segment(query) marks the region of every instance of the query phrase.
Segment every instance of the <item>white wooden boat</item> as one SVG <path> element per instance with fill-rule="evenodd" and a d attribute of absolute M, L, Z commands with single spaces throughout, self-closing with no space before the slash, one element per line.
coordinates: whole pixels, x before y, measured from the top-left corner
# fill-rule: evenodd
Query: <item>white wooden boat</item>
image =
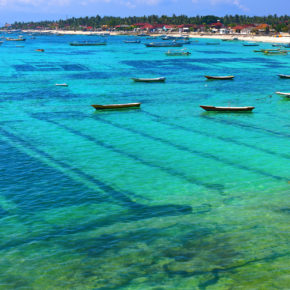
<path fill-rule="evenodd" d="M 68 84 L 64 83 L 59 83 L 61 84 L 55 84 L 55 86 L 59 86 L 68 87 Z"/>
<path fill-rule="evenodd" d="M 290 75 L 281 74 L 277 75 L 281 78 L 290 78 Z"/>
<path fill-rule="evenodd" d="M 132 78 L 133 81 L 138 82 L 165 82 L 166 78 L 164 77 L 159 77 L 157 78 Z"/>
<path fill-rule="evenodd" d="M 287 92 L 275 92 L 276 94 L 287 97 L 288 98 L 290 98 L 290 92 L 286 93 Z"/>

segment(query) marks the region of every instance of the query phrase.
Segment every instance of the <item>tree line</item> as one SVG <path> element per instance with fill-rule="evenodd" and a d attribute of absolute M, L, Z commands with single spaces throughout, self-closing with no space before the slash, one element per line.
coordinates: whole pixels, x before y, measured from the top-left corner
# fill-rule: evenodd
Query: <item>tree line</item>
<path fill-rule="evenodd" d="M 176 16 L 174 13 L 172 16 L 168 16 L 164 15 L 160 16 L 156 15 L 152 15 L 139 17 L 134 16 L 126 17 L 101 16 L 97 15 L 93 17 L 81 17 L 77 18 L 73 17 L 65 20 L 32 22 L 15 22 L 12 26 L 13 29 L 33 29 L 38 27 L 55 28 L 56 26 L 60 29 L 66 29 L 68 28 L 78 30 L 85 26 L 89 26 L 95 29 L 99 28 L 105 25 L 109 27 L 113 27 L 117 25 L 133 25 L 137 23 L 164 24 L 178 25 L 185 24 L 208 25 L 217 22 L 218 20 L 226 26 L 230 26 L 252 24 L 258 24 L 265 23 L 269 25 L 277 31 L 290 31 L 290 17 L 287 15 L 281 16 L 273 15 L 263 16 L 231 15 L 226 15 L 223 17 L 213 16 L 215 15 L 199 16 L 189 17 L 185 15 Z"/>

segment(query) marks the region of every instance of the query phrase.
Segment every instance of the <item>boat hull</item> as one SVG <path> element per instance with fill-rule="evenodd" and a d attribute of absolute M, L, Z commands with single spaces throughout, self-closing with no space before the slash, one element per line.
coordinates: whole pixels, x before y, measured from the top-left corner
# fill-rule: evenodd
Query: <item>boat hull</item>
<path fill-rule="evenodd" d="M 70 43 L 70 46 L 97 46 L 106 45 L 106 43 Z"/>
<path fill-rule="evenodd" d="M 100 105 L 90 105 L 93 107 L 97 110 L 101 110 L 116 109 L 133 108 L 140 108 L 141 103 L 129 103 L 127 104 L 116 104 Z"/>
<path fill-rule="evenodd" d="M 290 92 L 288 93 L 280 92 L 276 92 L 276 94 L 289 98 L 290 98 Z"/>
<path fill-rule="evenodd" d="M 205 76 L 207 79 L 212 80 L 231 80 L 235 77 L 233 76 Z"/>
<path fill-rule="evenodd" d="M 290 77 L 290 75 L 286 75 L 280 74 L 278 75 L 280 78 L 284 78 L 287 79 L 285 78 L 289 79 Z"/>
<path fill-rule="evenodd" d="M 223 107 L 207 106 L 199 106 L 203 109 L 207 111 L 211 111 L 228 112 L 248 112 L 252 111 L 255 107 Z"/>
<path fill-rule="evenodd" d="M 149 43 L 144 45 L 147 47 L 182 47 L 183 45 L 184 44 L 178 43 L 160 43 L 162 44 L 154 43 Z"/>
<path fill-rule="evenodd" d="M 151 78 L 153 79 L 147 78 L 132 78 L 133 81 L 138 82 L 146 82 L 150 83 L 155 82 L 165 82 L 166 78 L 164 77 L 160 77 L 162 78 Z"/>

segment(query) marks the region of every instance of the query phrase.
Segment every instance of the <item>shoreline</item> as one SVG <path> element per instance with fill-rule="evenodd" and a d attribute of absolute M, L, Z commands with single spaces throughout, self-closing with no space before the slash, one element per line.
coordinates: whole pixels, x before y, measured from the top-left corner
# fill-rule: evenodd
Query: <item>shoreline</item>
<path fill-rule="evenodd" d="M 241 41 L 261 42 L 270 43 L 290 43 L 290 34 L 283 33 L 281 37 L 271 36 L 267 36 L 236 34 L 218 34 L 194 33 L 186 33 L 182 34 L 191 38 L 210 39 L 221 39 L 219 40 L 237 38 Z M 100 32 L 80 31 L 76 31 L 54 30 L 23 30 L 23 32 L 28 33 L 48 33 L 60 35 L 93 35 L 97 36 L 106 33 L 110 33 L 111 36 L 137 36 L 137 33 L 115 32 L 117 31 L 111 32 Z M 168 33 L 165 35 L 176 36 L 180 36 L 180 33 Z M 166 34 L 152 34 L 152 33 L 147 36 L 160 36 Z"/>

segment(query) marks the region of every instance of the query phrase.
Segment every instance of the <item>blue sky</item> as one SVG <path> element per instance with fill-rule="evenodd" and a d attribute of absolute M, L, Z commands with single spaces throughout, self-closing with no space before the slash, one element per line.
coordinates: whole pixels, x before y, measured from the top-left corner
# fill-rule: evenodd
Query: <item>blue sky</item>
<path fill-rule="evenodd" d="M 0 24 L 9 23 L 16 21 L 29 21 L 65 19 L 71 17 L 90 16 L 94 16 L 98 14 L 102 16 L 106 15 L 115 16 L 138 16 L 155 14 L 160 15 L 184 14 L 190 16 L 211 14 L 212 15 L 223 16 L 226 14 L 236 14 L 257 15 L 262 16 L 270 14 L 285 15 L 290 13 L 290 0 L 192 0 L 0 0 Z"/>

